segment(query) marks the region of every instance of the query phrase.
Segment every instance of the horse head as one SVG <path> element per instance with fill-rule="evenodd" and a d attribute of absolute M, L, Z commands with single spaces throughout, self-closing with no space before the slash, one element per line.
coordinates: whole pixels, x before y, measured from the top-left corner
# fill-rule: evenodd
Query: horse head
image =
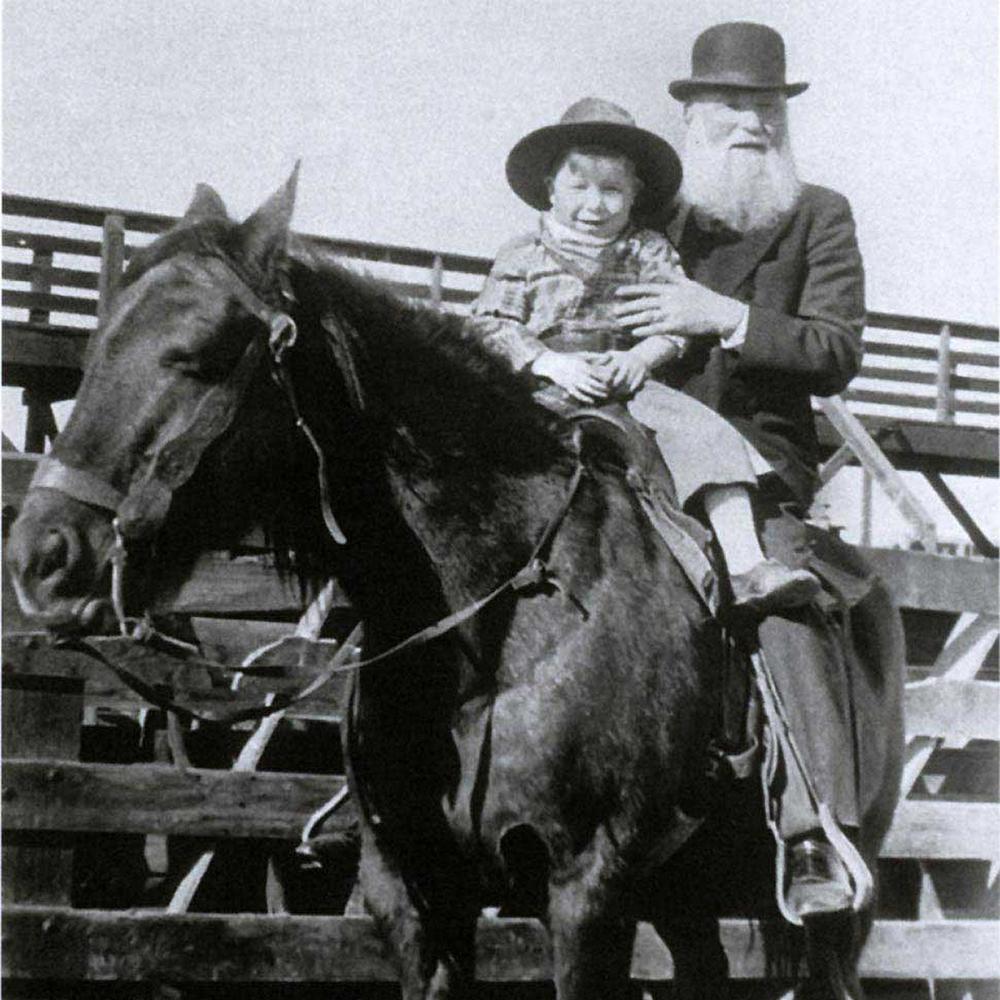
<path fill-rule="evenodd" d="M 229 219 L 221 199 L 209 186 L 200 184 L 185 215 L 178 225 L 133 256 L 107 322 L 93 335 L 87 367 L 71 417 L 48 456 L 42 459 L 8 541 L 7 561 L 22 610 L 48 626 L 61 627 L 93 624 L 107 604 L 111 562 L 123 546 L 152 542 L 162 528 L 176 495 L 192 476 L 204 453 L 225 436 L 269 350 L 278 355 L 296 336 L 283 296 L 283 274 L 298 168 L 285 184 L 241 225 Z"/>

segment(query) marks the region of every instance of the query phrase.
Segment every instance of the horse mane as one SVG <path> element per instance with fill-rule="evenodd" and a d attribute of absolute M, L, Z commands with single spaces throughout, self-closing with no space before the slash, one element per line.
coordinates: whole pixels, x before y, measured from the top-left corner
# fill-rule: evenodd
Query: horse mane
<path fill-rule="evenodd" d="M 462 317 L 402 297 L 383 283 L 331 260 L 305 239 L 293 237 L 280 273 L 262 274 L 239 254 L 237 225 L 228 219 L 215 217 L 185 220 L 133 255 L 123 279 L 127 286 L 157 264 L 183 251 L 220 258 L 265 301 L 278 303 L 284 278 L 289 279 L 302 308 L 326 331 L 327 339 L 349 341 L 351 352 L 367 362 L 367 377 L 380 384 L 383 400 L 407 431 L 396 443 L 425 458 L 461 459 L 516 473 L 539 471 L 569 457 L 571 450 L 565 421 L 533 400 L 530 383 L 484 347 L 472 326 Z M 330 342 L 334 360 L 343 365 L 345 359 Z"/>
<path fill-rule="evenodd" d="M 549 473 L 567 475 L 575 456 L 565 421 L 533 400 L 530 385 L 486 349 L 463 318 L 403 298 L 382 283 L 331 260 L 310 242 L 294 236 L 280 273 L 259 274 L 240 255 L 237 224 L 219 217 L 183 221 L 133 255 L 123 281 L 130 285 L 156 265 L 180 253 L 219 258 L 262 298 L 278 304 L 282 288 L 291 289 L 300 338 L 286 358 L 301 402 L 312 410 L 315 431 L 336 435 L 334 402 L 336 370 L 348 381 L 345 363 L 362 371 L 371 411 L 358 416 L 388 429 L 381 440 L 370 439 L 399 467 L 439 476 L 438 502 L 454 510 L 492 508 L 499 479 Z M 306 573 L 325 558 L 315 540 L 324 538 L 314 500 L 315 480 L 309 459 L 300 464 L 293 459 L 305 447 L 286 413 L 286 404 L 263 371 L 250 387 L 247 403 L 254 417 L 238 424 L 207 456 L 210 460 L 177 501 L 198 508 L 206 497 L 229 495 L 235 482 L 245 484 L 240 499 L 232 509 L 220 510 L 220 521 L 236 530 L 247 514 L 264 519 L 269 546 L 281 565 Z M 188 526 L 175 541 L 176 546 L 195 549 L 204 541 Z M 193 519 L 180 515 L 178 520 L 190 526 Z M 271 467 L 281 470 L 260 478 Z"/>
<path fill-rule="evenodd" d="M 487 349 L 467 319 L 413 300 L 404 299 L 380 281 L 355 272 L 298 243 L 291 255 L 291 284 L 333 340 L 348 340 L 351 352 L 365 368 L 365 380 L 376 384 L 382 408 L 405 430 L 398 443 L 429 460 L 458 460 L 515 474 L 542 471 L 571 457 L 567 422 L 534 400 L 530 383 Z"/>
<path fill-rule="evenodd" d="M 173 227 L 133 254 L 123 275 L 122 286 L 127 287 L 158 264 L 180 253 L 189 252 L 199 255 L 219 258 L 248 284 L 260 298 L 274 305 L 278 300 L 276 277 L 261 272 L 250 264 L 238 251 L 238 226 L 230 220 L 218 217 L 192 219 L 182 219 Z"/>

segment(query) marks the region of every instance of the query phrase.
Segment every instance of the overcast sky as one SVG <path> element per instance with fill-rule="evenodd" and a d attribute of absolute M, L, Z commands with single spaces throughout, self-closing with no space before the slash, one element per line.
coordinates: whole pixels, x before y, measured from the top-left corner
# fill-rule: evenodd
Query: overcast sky
<path fill-rule="evenodd" d="M 667 82 L 688 72 L 691 43 L 699 31 L 720 19 L 757 19 L 777 27 L 787 39 L 790 78 L 811 81 L 811 89 L 791 102 L 793 139 L 802 175 L 845 192 L 855 207 L 869 278 L 870 308 L 996 323 L 997 163 L 996 6 L 994 0 L 822 0 L 685 0 L 512 0 L 28 0 L 3 0 L 4 191 L 180 214 L 198 180 L 214 182 L 235 214 L 247 214 L 303 159 L 296 226 L 303 231 L 488 254 L 532 218 L 506 187 L 502 165 L 512 144 L 530 129 L 555 120 L 572 100 L 593 93 L 630 108 L 641 124 L 678 142 L 680 108 L 666 93 Z"/>
<path fill-rule="evenodd" d="M 680 143 L 680 108 L 666 93 L 669 80 L 688 75 L 691 43 L 702 29 L 724 19 L 760 20 L 780 30 L 787 42 L 790 79 L 810 81 L 810 89 L 790 102 L 793 144 L 803 177 L 844 191 L 854 205 L 867 271 L 869 309 L 997 323 L 997 17 L 995 0 L 741 0 L 510 0 L 3 0 L 3 189 L 7 192 L 173 214 L 182 213 L 198 180 L 214 183 L 235 215 L 247 215 L 303 160 L 295 227 L 301 231 L 488 255 L 533 219 L 507 188 L 502 168 L 509 149 L 527 131 L 556 120 L 568 104 L 585 95 L 603 96 L 629 108 L 642 125 Z M 987 514 L 988 530 L 998 532 L 992 488 L 982 484 L 963 488 Z M 885 506 L 877 512 L 882 526 L 895 518 Z"/>

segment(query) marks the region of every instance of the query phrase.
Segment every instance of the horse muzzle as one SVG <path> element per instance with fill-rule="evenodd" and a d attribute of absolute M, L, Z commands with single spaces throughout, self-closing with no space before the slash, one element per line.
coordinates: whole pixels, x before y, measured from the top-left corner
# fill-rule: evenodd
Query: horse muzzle
<path fill-rule="evenodd" d="M 6 546 L 5 556 L 13 587 L 23 613 L 41 626 L 57 630 L 74 629 L 101 630 L 105 616 L 105 605 L 110 606 L 107 583 L 109 556 L 114 540 L 111 525 L 106 513 L 50 490 L 42 488 L 29 491 L 22 510 L 12 527 Z"/>

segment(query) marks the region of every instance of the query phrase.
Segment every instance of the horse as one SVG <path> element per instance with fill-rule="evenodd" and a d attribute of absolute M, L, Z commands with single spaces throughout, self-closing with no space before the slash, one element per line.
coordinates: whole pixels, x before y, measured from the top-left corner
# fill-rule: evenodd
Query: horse
<path fill-rule="evenodd" d="M 366 907 L 396 958 L 404 1000 L 468 994 L 474 977 L 476 919 L 485 906 L 542 918 L 551 936 L 556 994 L 562 1000 L 627 995 L 636 919 L 649 919 L 672 950 L 680 996 L 724 996 L 727 962 L 702 886 L 674 899 L 682 877 L 667 857 L 691 831 L 684 804 L 696 798 L 723 684 L 723 635 L 717 622 L 643 512 L 618 445 L 536 404 L 529 387 L 484 349 L 461 318 L 407 300 L 321 256 L 290 230 L 297 172 L 243 223 L 232 222 L 218 193 L 202 184 L 178 225 L 133 255 L 108 319 L 95 335 L 74 411 L 38 473 L 9 539 L 8 561 L 20 601 L 39 620 L 63 629 L 95 627 L 108 612 L 112 564 L 128 549 L 124 599 L 135 605 L 164 577 L 184 572 L 210 536 L 238 538 L 250 523 L 262 524 L 284 571 L 311 579 L 336 575 L 366 625 L 363 661 L 355 676 L 344 735 L 349 786 L 361 816 L 360 882 Z M 862 621 L 880 661 L 855 679 L 858 720 L 873 734 L 888 714 L 902 663 L 897 613 L 877 586 Z M 892 811 L 885 789 L 864 805 L 865 843 L 877 847 Z M 867 742 L 865 768 L 892 775 L 893 740 Z"/>

